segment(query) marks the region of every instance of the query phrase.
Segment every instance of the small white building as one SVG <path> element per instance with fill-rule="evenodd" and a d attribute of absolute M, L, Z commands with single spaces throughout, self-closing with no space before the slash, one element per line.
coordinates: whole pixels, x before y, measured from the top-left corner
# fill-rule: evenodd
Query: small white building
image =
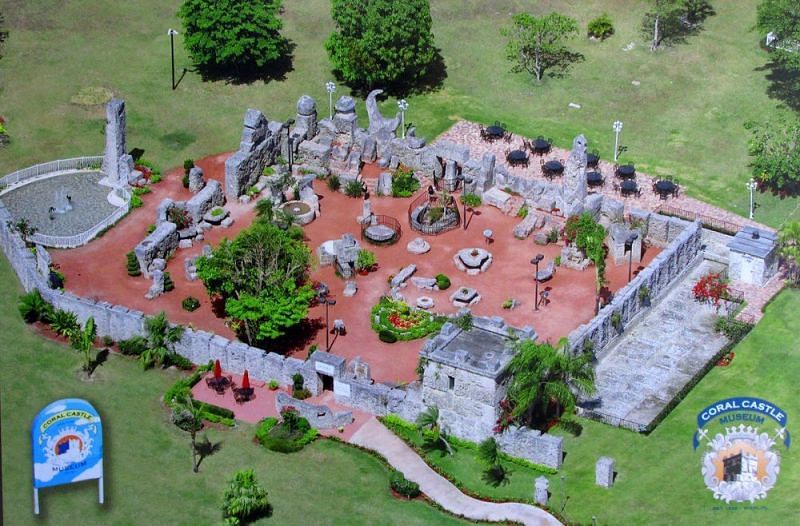
<path fill-rule="evenodd" d="M 758 285 L 764 285 L 777 271 L 778 266 L 777 247 L 777 237 L 775 233 L 748 226 L 744 226 L 727 246 L 730 250 L 729 276 L 732 280 L 736 280 Z"/>

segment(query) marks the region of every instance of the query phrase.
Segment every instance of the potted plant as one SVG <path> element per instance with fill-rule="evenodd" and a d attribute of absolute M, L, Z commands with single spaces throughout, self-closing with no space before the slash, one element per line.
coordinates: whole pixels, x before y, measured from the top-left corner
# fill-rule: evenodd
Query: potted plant
<path fill-rule="evenodd" d="M 374 253 L 368 250 L 362 249 L 359 250 L 356 262 L 356 268 L 359 274 L 363 275 L 367 275 L 373 269 L 376 264 L 376 257 Z"/>

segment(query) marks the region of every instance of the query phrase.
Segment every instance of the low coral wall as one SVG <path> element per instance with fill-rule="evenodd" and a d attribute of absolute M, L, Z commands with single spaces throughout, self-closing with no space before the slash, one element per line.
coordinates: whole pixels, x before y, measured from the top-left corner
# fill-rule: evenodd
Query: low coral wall
<path fill-rule="evenodd" d="M 315 405 L 294 398 L 284 393 L 278 393 L 275 400 L 276 410 L 279 412 L 288 407 L 294 407 L 300 415 L 308 420 L 311 427 L 318 429 L 326 429 L 337 428 L 349 424 L 353 422 L 353 416 L 351 411 L 335 412 L 328 407 L 323 405 Z"/>

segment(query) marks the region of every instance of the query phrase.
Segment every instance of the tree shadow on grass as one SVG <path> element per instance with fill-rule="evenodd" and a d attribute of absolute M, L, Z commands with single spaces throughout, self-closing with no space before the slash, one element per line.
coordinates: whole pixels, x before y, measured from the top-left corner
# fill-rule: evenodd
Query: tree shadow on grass
<path fill-rule="evenodd" d="M 800 71 L 788 69 L 778 62 L 771 61 L 763 66 L 756 68 L 756 71 L 768 71 L 766 78 L 770 83 L 767 89 L 767 95 L 772 99 L 777 100 L 795 112 L 800 112 Z"/>
<path fill-rule="evenodd" d="M 293 62 L 296 45 L 292 40 L 285 39 L 281 56 L 269 64 L 262 67 L 251 65 L 220 66 L 212 65 L 195 65 L 193 71 L 199 74 L 202 80 L 211 82 L 220 81 L 234 85 L 246 85 L 261 81 L 267 83 L 274 81 L 285 81 L 288 73 L 294 71 Z"/>

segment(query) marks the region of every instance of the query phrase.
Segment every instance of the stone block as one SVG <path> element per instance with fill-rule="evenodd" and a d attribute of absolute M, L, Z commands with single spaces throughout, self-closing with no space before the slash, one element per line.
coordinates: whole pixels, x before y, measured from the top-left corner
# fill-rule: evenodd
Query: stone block
<path fill-rule="evenodd" d="M 192 197 L 186 204 L 186 210 L 193 223 L 196 224 L 202 221 L 204 215 L 215 206 L 223 206 L 225 199 L 220 183 L 215 180 L 209 180 L 205 187 Z"/>
<path fill-rule="evenodd" d="M 161 258 L 167 258 L 178 248 L 179 237 L 175 223 L 169 222 L 163 222 L 150 234 L 134 248 L 134 252 L 137 258 L 142 273 L 149 278 L 150 266 L 154 259 Z"/>
<path fill-rule="evenodd" d="M 549 497 L 549 480 L 545 476 L 541 476 L 535 479 L 534 488 L 534 499 L 537 505 L 544 507 L 546 507 L 548 503 Z"/>
<path fill-rule="evenodd" d="M 415 273 L 417 268 L 415 264 L 410 264 L 405 267 L 396 275 L 392 278 L 391 283 L 391 287 L 398 287 L 411 277 Z"/>
<path fill-rule="evenodd" d="M 203 170 L 199 167 L 195 166 L 189 170 L 189 188 L 190 192 L 195 193 L 199 192 L 205 185 L 204 174 Z"/>
<path fill-rule="evenodd" d="M 603 487 L 609 488 L 613 486 L 615 477 L 614 473 L 615 465 L 615 460 L 610 457 L 600 457 L 596 463 L 596 484 Z"/>
<path fill-rule="evenodd" d="M 351 297 L 355 295 L 358 289 L 356 282 L 353 280 L 348 280 L 346 283 L 342 294 L 346 297 Z"/>

